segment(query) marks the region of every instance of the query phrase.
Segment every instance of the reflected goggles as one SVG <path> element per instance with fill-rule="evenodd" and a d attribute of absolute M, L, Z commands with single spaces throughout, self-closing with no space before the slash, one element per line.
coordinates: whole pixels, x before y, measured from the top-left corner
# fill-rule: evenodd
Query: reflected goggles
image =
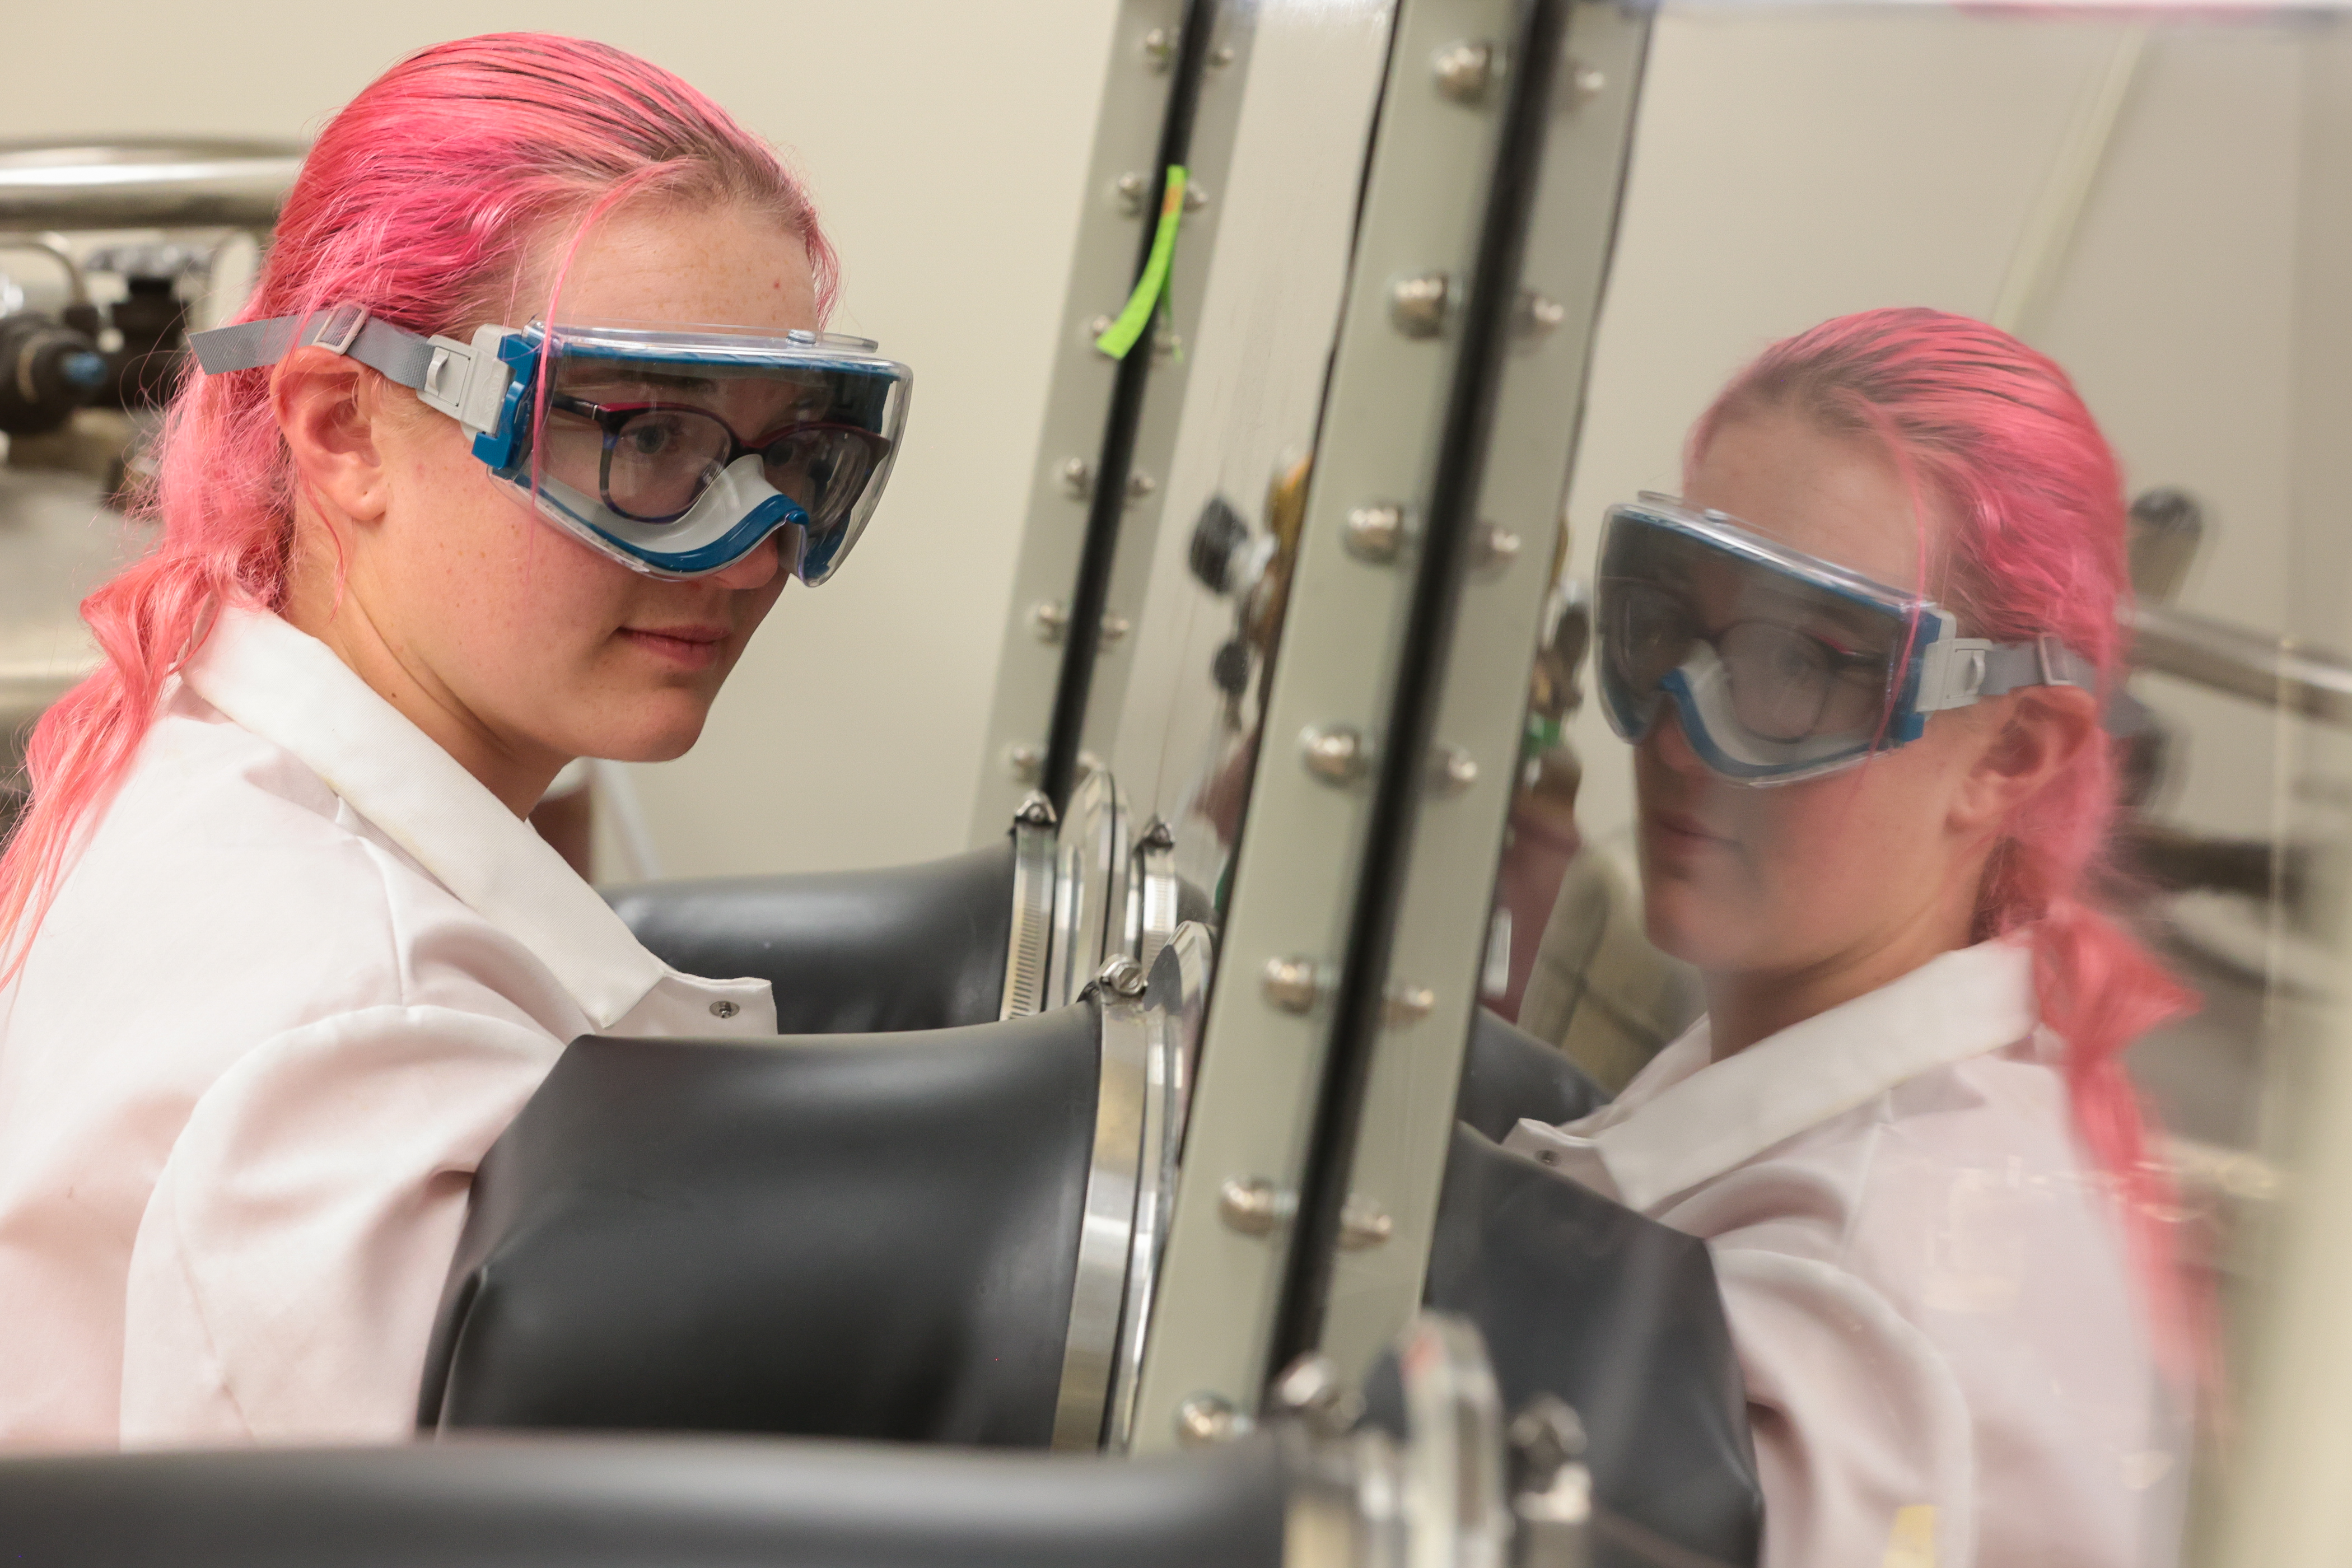
<path fill-rule="evenodd" d="M 1765 786 L 1823 775 L 1919 738 L 1929 714 L 2039 684 L 2095 689 L 2095 667 L 2051 636 L 2012 645 L 1959 637 L 1956 616 L 1932 602 L 1770 541 L 1722 512 L 1695 510 L 1670 498 L 1646 493 L 1636 502 L 1611 508 L 1604 525 L 1596 584 L 1597 683 L 1612 729 L 1631 743 L 1644 740 L 1670 704 L 1695 753 L 1711 771 L 1736 783 Z"/>
<path fill-rule="evenodd" d="M 193 335 L 190 342 L 205 372 L 216 374 L 274 363 L 297 344 L 316 344 L 370 365 L 469 431 L 474 455 L 560 529 L 633 570 L 669 579 L 698 577 L 730 566 L 782 531 L 783 563 L 812 585 L 829 580 L 864 530 L 885 485 L 903 432 L 912 374 L 863 340 L 814 332 L 583 324 L 478 328 L 470 342 L 412 333 L 352 306 L 316 312 L 297 331 L 294 318 L 276 318 Z"/>

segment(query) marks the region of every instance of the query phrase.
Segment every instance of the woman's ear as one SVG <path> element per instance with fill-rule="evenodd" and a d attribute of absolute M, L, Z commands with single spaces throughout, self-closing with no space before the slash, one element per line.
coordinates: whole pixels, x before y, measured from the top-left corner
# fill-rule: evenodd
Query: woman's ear
<path fill-rule="evenodd" d="M 382 519 L 389 501 L 388 478 L 375 430 L 383 387 L 379 376 L 354 362 L 314 345 L 297 349 L 278 366 L 271 386 L 271 405 L 290 454 L 299 490 L 331 523 L 369 524 Z"/>
<path fill-rule="evenodd" d="M 1994 827 L 2079 760 L 2085 748 L 2098 742 L 2102 733 L 2095 694 L 2074 686 L 2027 687 L 1999 700 L 2007 712 L 1996 711 L 1980 750 L 1952 804 L 1952 826 L 1970 836 Z"/>

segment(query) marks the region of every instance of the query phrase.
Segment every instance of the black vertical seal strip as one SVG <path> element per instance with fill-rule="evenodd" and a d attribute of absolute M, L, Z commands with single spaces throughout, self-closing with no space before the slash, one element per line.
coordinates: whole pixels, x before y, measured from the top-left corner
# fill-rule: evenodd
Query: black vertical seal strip
<path fill-rule="evenodd" d="M 1058 811 L 1065 811 L 1077 777 L 1077 766 L 1134 453 L 1153 360 L 1153 329 L 1150 328 L 1118 363 L 1102 443 L 1094 470 L 1086 530 L 1069 608 L 1044 767 L 1043 788 Z M 1150 252 L 1171 167 L 1186 163 L 1219 0 L 1188 0 L 1181 25 L 1167 112 L 1163 122 L 1150 200 L 1142 209 L 1141 235 L 1135 273 L 1139 279 Z"/>
<path fill-rule="evenodd" d="M 1547 134 L 1552 88 L 1571 0 L 1524 0 L 1504 75 L 1507 89 L 1491 183 L 1468 288 L 1458 319 L 1461 342 L 1424 518 L 1421 551 L 1381 746 L 1361 874 L 1335 999 L 1331 1039 L 1300 1184 L 1297 1221 L 1271 1346 L 1268 1378 L 1320 1344 L 1370 1072 L 1383 1028 L 1389 966 L 1421 803 L 1429 783 L 1437 710 L 1475 533 L 1486 457 L 1519 293 L 1519 281 Z"/>

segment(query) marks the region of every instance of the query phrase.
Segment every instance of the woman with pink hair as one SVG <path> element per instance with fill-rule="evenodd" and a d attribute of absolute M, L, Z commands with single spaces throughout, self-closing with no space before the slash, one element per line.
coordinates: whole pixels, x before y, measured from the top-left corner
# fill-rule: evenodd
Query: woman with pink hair
<path fill-rule="evenodd" d="M 1767 1563 L 2129 1565 L 2162 1559 L 2179 1476 L 2167 1449 L 2190 1340 L 2160 1219 L 2168 1194 L 2119 1058 L 2126 1045 L 2190 1000 L 2097 902 L 2099 862 L 2117 801 L 2100 706 L 2121 675 L 2125 508 L 2116 459 L 2066 376 L 2053 362 L 1984 323 L 1927 310 L 1880 310 L 1833 321 L 1769 348 L 1721 394 L 1689 438 L 1682 498 L 1650 497 L 1611 510 L 1597 579 L 1598 684 L 1614 726 L 1633 742 L 1649 935 L 1702 972 L 1708 1013 L 1598 1114 L 1559 1129 L 1523 1123 L 1510 1145 L 1710 1245 L 1743 1367 L 1766 1501 Z"/>
<path fill-rule="evenodd" d="M 791 575 L 821 583 L 857 536 L 887 468 L 905 407 L 906 371 L 820 329 L 835 290 L 835 262 L 803 190 L 771 150 L 679 79 L 614 48 L 566 37 L 499 34 L 428 48 L 387 70 L 327 125 L 302 167 L 245 317 L 194 343 L 201 367 L 172 402 L 146 514 L 161 541 L 83 605 L 105 664 L 43 718 L 28 751 L 33 798 L 0 867 L 0 1444 L 50 1446 L 397 1438 L 411 1427 L 426 1338 L 478 1159 L 573 1037 L 773 1033 L 768 984 L 681 976 L 655 959 L 522 819 L 572 758 L 670 759 L 694 743 L 720 685 Z"/>

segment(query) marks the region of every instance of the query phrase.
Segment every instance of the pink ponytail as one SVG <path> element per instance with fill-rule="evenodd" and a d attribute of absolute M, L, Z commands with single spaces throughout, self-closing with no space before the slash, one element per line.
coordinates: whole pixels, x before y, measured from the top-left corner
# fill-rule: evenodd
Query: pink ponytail
<path fill-rule="evenodd" d="M 500 34 L 441 45 L 412 56 L 376 79 L 323 129 L 289 196 L 245 320 L 305 315 L 328 304 L 354 303 L 414 331 L 467 336 L 476 325 L 538 312 L 520 297 L 566 223 L 580 230 L 619 193 L 764 212 L 804 244 L 817 281 L 820 314 L 831 307 L 837 267 L 805 193 L 772 150 L 676 76 L 606 45 L 548 35 Z M 41 719 L 27 747 L 32 799 L 0 861 L 0 984 L 16 973 L 79 836 L 95 820 L 137 754 L 167 680 L 197 650 L 222 605 L 282 605 L 292 550 L 293 479 L 269 402 L 268 374 L 189 378 L 169 405 L 154 484 L 135 510 L 163 526 L 158 547 L 91 595 L 81 605 L 106 662 Z"/>
<path fill-rule="evenodd" d="M 1885 439 L 1907 475 L 1954 518 L 1934 595 L 1958 612 L 1968 634 L 2012 642 L 2051 631 L 2095 664 L 2103 698 L 2122 676 L 2126 637 L 2116 609 L 2128 591 L 2121 476 L 2112 451 L 2066 375 L 2055 363 L 1993 326 L 1926 309 L 1889 309 L 1848 315 L 1773 345 L 1733 380 L 1693 431 L 1693 460 L 1728 420 L 1761 408 L 1788 408 L 1835 430 Z M 2032 942 L 2042 1019 L 2065 1044 L 2064 1069 L 2078 1131 L 2096 1167 L 2113 1182 L 2148 1294 L 2160 1352 L 2182 1372 L 2198 1358 L 2167 1222 L 2176 1207 L 2167 1170 L 2150 1152 L 2147 1119 L 2121 1064 L 2124 1049 L 2156 1025 L 2193 1009 L 2196 999 L 2101 907 L 2100 891 L 2118 879 L 2105 858 L 2118 803 L 2114 749 L 2099 745 L 2019 811 L 1992 854 L 1976 905 L 1978 939 L 2021 931 Z"/>

